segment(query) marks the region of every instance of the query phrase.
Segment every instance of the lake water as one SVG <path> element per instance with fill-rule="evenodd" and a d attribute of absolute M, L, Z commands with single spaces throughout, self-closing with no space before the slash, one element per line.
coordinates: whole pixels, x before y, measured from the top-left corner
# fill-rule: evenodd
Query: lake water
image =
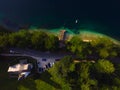
<path fill-rule="evenodd" d="M 78 33 L 78 31 L 85 31 L 101 33 L 114 38 L 120 40 L 120 15 L 119 11 L 120 7 L 118 3 L 114 1 L 115 2 L 109 2 L 109 5 L 107 1 L 97 3 L 99 2 L 95 1 L 97 2 L 88 1 L 84 1 L 84 0 L 80 2 L 80 0 L 75 0 L 74 2 L 70 0 L 58 0 L 60 1 L 52 0 L 34 0 L 36 1 L 28 0 L 1 0 L 0 3 L 0 24 L 3 24 L 10 28 L 17 29 L 19 29 L 19 26 L 28 26 L 31 28 L 39 28 L 52 29 L 53 32 L 62 28 L 68 28 L 71 33 Z"/>

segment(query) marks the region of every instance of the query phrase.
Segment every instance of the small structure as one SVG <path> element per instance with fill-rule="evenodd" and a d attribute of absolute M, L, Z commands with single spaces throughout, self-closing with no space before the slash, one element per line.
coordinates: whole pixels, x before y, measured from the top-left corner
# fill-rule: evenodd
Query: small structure
<path fill-rule="evenodd" d="M 61 48 L 65 47 L 65 40 L 67 40 L 67 31 L 65 30 L 61 30 L 59 34 L 59 47 Z"/>
<path fill-rule="evenodd" d="M 91 42 L 93 40 L 87 39 L 83 39 L 83 42 Z"/>
<path fill-rule="evenodd" d="M 25 64 L 19 63 L 21 64 L 12 65 L 14 66 L 9 66 L 8 71 L 10 75 L 10 77 L 18 77 L 18 81 L 19 80 L 23 78 L 25 78 L 31 73 L 31 69 L 33 68 L 33 65 L 29 63 L 30 64 Z"/>
<path fill-rule="evenodd" d="M 93 60 L 74 60 L 74 63 L 86 62 L 96 63 L 95 62 L 94 60 Z"/>
<path fill-rule="evenodd" d="M 66 39 L 66 35 L 67 31 L 65 30 L 61 30 L 59 34 L 59 40 L 61 41 L 65 41 Z"/>

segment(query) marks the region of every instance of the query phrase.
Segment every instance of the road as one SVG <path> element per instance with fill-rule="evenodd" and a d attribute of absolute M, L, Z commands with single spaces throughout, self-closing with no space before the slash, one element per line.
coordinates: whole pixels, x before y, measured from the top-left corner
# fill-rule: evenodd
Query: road
<path fill-rule="evenodd" d="M 55 62 L 55 59 L 60 59 L 67 55 L 71 55 L 67 53 L 66 54 L 64 53 L 56 53 L 42 52 L 34 50 L 26 49 L 13 48 L 9 49 L 19 54 L 11 53 L 13 54 L 0 54 L 3 56 L 26 56 L 31 57 L 35 59 L 36 59 L 39 64 L 38 63 L 38 67 L 43 67 L 47 64 L 51 62 L 51 63 Z M 41 60 L 43 59 L 46 59 L 46 61 Z"/>

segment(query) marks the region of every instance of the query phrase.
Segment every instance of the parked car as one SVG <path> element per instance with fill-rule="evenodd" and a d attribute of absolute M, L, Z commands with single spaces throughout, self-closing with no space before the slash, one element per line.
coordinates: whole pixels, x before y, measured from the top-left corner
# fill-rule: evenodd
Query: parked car
<path fill-rule="evenodd" d="M 39 69 L 39 73 L 42 73 L 43 72 L 43 68 L 41 66 Z"/>
<path fill-rule="evenodd" d="M 16 52 L 12 50 L 11 51 L 10 49 L 10 53 L 13 54 Z"/>
<path fill-rule="evenodd" d="M 19 54 L 21 53 L 11 50 L 8 52 L 11 54 Z"/>
<path fill-rule="evenodd" d="M 47 59 L 42 59 L 42 61 L 47 61 Z"/>
<path fill-rule="evenodd" d="M 40 64 L 40 62 L 37 62 L 37 64 Z"/>
<path fill-rule="evenodd" d="M 60 61 L 60 59 L 55 59 L 55 61 Z"/>
<path fill-rule="evenodd" d="M 48 65 L 49 69 L 51 66 L 51 64 L 49 62 Z"/>
<path fill-rule="evenodd" d="M 48 64 L 44 66 L 46 66 L 46 68 L 49 68 Z"/>
<path fill-rule="evenodd" d="M 54 62 L 49 62 L 51 63 L 48 63 L 49 68 L 51 68 L 54 64 Z"/>
<path fill-rule="evenodd" d="M 50 62 L 50 66 L 51 68 L 54 64 L 54 62 Z"/>

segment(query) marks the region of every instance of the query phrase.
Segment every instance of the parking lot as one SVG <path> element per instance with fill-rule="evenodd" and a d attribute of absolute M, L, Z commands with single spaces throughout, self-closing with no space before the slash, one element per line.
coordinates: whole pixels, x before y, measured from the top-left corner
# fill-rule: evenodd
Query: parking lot
<path fill-rule="evenodd" d="M 48 68 L 49 68 L 54 65 L 55 62 L 58 61 L 65 56 L 69 54 L 52 53 L 49 53 L 43 52 L 32 50 L 26 50 L 13 48 L 12 51 L 21 53 L 21 55 L 23 55 L 31 57 L 37 60 L 38 70 L 39 72 L 39 68 L 43 68 L 44 70 L 43 71 Z"/>

